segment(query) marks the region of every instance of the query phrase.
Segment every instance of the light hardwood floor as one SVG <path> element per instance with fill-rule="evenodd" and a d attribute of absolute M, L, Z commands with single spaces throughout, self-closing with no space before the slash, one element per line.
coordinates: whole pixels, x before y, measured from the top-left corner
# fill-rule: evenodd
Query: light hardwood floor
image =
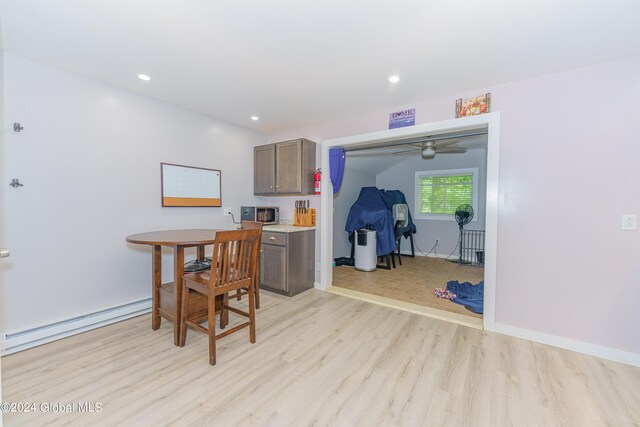
<path fill-rule="evenodd" d="M 471 312 L 461 305 L 454 303 L 447 299 L 439 298 L 434 295 L 434 288 L 446 288 L 448 281 L 456 280 L 460 282 L 466 281 L 477 284 L 484 279 L 484 268 L 480 266 L 461 265 L 444 259 L 418 256 L 414 258 L 408 257 L 402 258 L 403 265 L 391 270 L 378 269 L 372 272 L 359 271 L 349 266 L 335 267 L 333 271 L 333 286 L 357 291 L 419 305 L 431 308 L 481 319 L 482 315 Z"/>
<path fill-rule="evenodd" d="M 165 320 L 158 331 L 150 330 L 150 315 L 143 316 L 5 357 L 2 368 L 5 402 L 101 402 L 102 413 L 5 414 L 6 426 L 71 425 L 105 425 L 326 426 L 396 426 L 509 426 L 628 426 L 640 424 L 640 369 L 518 339 L 507 337 L 311 289 L 291 299 L 263 292 L 263 308 L 258 311 L 256 345 L 248 343 L 248 333 L 236 333 L 219 341 L 217 366 L 207 364 L 207 337 L 190 331 L 185 348 L 172 346 L 172 330 Z"/>

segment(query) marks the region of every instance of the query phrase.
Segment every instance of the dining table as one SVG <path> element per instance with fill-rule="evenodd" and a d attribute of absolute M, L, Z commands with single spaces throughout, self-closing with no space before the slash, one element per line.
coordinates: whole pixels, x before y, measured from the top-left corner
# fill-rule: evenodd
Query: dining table
<path fill-rule="evenodd" d="M 180 327 L 179 323 L 181 312 L 182 288 L 181 283 L 184 272 L 185 248 L 197 247 L 197 259 L 202 261 L 205 257 L 205 246 L 214 244 L 216 232 L 226 230 L 210 229 L 180 229 L 178 230 L 169 230 L 153 231 L 130 235 L 126 237 L 126 241 L 133 244 L 148 245 L 152 247 L 152 329 L 157 330 L 160 326 L 162 317 L 173 322 L 174 345 L 178 346 L 180 341 Z M 189 294 L 189 319 L 196 321 L 204 321 L 207 317 L 207 299 L 205 295 L 193 292 Z M 174 282 L 162 283 L 162 246 L 173 248 Z"/>

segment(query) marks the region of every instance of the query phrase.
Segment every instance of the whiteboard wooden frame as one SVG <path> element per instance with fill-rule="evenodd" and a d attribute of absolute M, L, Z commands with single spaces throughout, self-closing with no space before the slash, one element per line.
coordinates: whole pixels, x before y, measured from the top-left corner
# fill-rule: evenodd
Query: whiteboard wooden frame
<path fill-rule="evenodd" d="M 161 202 L 163 207 L 222 207 L 221 179 L 221 171 L 217 169 L 213 169 L 198 167 L 167 163 L 160 163 L 161 175 Z M 164 168 L 166 166 L 170 166 L 179 168 L 203 170 L 211 172 L 213 179 L 213 174 L 217 173 L 218 181 L 218 197 L 204 197 L 206 198 L 167 196 L 165 194 L 165 177 Z M 213 193 L 212 196 L 216 196 Z"/>

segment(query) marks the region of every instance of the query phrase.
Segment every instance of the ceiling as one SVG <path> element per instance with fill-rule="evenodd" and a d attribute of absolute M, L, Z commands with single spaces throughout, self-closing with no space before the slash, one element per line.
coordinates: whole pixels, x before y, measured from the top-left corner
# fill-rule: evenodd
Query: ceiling
<path fill-rule="evenodd" d="M 265 133 L 272 133 L 399 106 L 510 81 L 627 56 L 640 54 L 640 3 L 636 0 L 541 0 L 524 2 L 509 0 L 350 0 L 303 1 L 299 0 L 188 0 L 180 1 L 158 0 L 1 0 L 0 13 L 4 50 Z M 400 82 L 394 85 L 387 80 L 391 74 L 399 74 Z M 136 77 L 141 72 L 153 78 L 145 83 Z M 252 114 L 260 117 L 260 121 L 251 121 Z"/>
<path fill-rule="evenodd" d="M 374 175 L 378 175 L 386 170 L 399 163 L 410 158 L 420 158 L 421 154 L 420 151 L 398 155 L 392 154 L 410 149 L 413 146 L 396 146 L 373 148 L 361 151 L 348 151 L 346 160 L 345 167 Z M 457 141 L 450 147 L 455 147 L 466 148 L 467 150 L 482 149 L 487 149 L 487 135 L 480 135 L 450 140 L 451 141 Z M 441 156 L 460 156 L 464 153 L 437 153 L 434 158 L 438 158 Z M 423 162 L 428 162 L 433 159 L 424 159 Z M 379 145 L 388 144 L 388 143 L 377 144 Z"/>

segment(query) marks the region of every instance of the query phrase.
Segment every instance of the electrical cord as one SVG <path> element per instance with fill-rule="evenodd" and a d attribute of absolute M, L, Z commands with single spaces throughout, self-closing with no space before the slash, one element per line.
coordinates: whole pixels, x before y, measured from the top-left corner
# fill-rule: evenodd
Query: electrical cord
<path fill-rule="evenodd" d="M 460 243 L 460 241 L 458 240 L 456 245 L 451 253 L 447 256 L 446 260 L 449 260 L 450 258 L 456 250 L 458 247 Z"/>
<path fill-rule="evenodd" d="M 437 245 L 439 242 L 439 240 L 437 238 L 432 248 L 425 254 L 426 253 L 422 250 L 414 239 L 414 245 L 415 247 L 422 256 L 427 256 L 433 252 L 436 257 L 437 257 Z"/>
<path fill-rule="evenodd" d="M 428 252 L 425 254 L 415 241 L 414 239 L 414 244 L 419 253 L 420 253 L 424 256 L 428 256 L 429 254 L 433 252 L 437 245 L 437 240 L 436 242 L 429 252 Z"/>
<path fill-rule="evenodd" d="M 236 221 L 234 216 L 233 213 L 229 212 L 229 214 L 231 217 L 234 224 L 241 224 L 241 222 L 238 222 Z"/>

